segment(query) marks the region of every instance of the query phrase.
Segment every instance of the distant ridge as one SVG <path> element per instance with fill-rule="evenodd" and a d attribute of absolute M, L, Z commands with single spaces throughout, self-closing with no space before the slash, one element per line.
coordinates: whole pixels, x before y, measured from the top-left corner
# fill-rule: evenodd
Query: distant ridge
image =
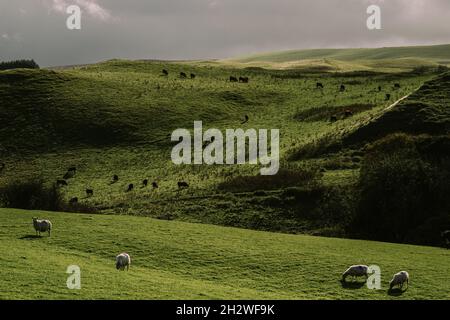
<path fill-rule="evenodd" d="M 305 60 L 330 59 L 343 61 L 397 59 L 421 59 L 436 63 L 446 64 L 450 64 L 450 44 L 442 44 L 444 45 L 421 46 L 397 47 L 369 48 L 345 49 L 318 49 L 292 50 L 277 52 L 272 52 L 243 56 L 225 60 L 243 63 L 262 62 L 266 62 L 281 63 Z"/>

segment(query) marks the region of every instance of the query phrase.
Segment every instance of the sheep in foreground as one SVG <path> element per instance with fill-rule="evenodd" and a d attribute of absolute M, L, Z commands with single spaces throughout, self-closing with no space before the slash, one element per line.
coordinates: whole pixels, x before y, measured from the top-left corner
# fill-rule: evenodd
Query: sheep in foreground
<path fill-rule="evenodd" d="M 367 280 L 368 276 L 368 266 L 364 265 L 354 265 L 350 267 L 342 274 L 342 281 L 345 282 L 347 277 L 350 276 L 353 278 L 358 277 L 365 276 Z"/>
<path fill-rule="evenodd" d="M 116 269 L 119 270 L 124 271 L 124 270 L 126 266 L 128 272 L 129 268 L 129 267 L 131 263 L 131 259 L 128 253 L 120 253 L 116 258 Z"/>
<path fill-rule="evenodd" d="M 51 232 L 52 224 L 49 220 L 40 220 L 37 218 L 32 218 L 34 228 L 36 232 L 36 235 L 40 235 L 41 232 L 48 232 L 48 233 L 50 237 Z"/>
<path fill-rule="evenodd" d="M 390 282 L 390 289 L 388 290 L 391 290 L 396 286 L 400 287 L 402 290 L 405 283 L 409 288 L 409 276 L 408 272 L 404 271 L 401 271 L 393 276 L 393 278 Z"/>

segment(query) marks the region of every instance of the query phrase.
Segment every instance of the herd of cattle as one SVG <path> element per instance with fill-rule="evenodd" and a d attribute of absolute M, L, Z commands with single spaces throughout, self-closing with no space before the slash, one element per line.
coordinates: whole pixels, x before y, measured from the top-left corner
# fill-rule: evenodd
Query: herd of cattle
<path fill-rule="evenodd" d="M 69 185 L 67 181 L 75 176 L 77 170 L 76 167 L 70 167 L 67 171 L 63 178 L 56 181 L 56 185 L 59 187 L 64 187 Z M 184 181 L 179 181 L 177 184 L 179 190 L 190 187 L 188 183 Z M 85 190 L 87 198 L 94 196 L 94 190 L 89 188 Z M 119 181 L 119 177 L 117 174 L 113 174 L 110 184 L 113 184 Z M 126 192 L 130 192 L 134 190 L 135 185 L 133 183 L 129 183 Z M 144 179 L 141 184 L 143 189 L 149 185 L 149 179 Z M 74 197 L 69 200 L 70 204 L 74 205 L 79 201 L 78 197 Z M 154 181 L 151 184 L 153 190 L 159 188 L 158 182 Z"/>

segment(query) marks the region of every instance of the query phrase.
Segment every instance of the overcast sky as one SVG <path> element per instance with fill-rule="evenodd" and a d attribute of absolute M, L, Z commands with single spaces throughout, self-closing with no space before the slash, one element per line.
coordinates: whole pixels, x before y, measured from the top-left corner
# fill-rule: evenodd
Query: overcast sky
<path fill-rule="evenodd" d="M 450 0 L 0 0 L 0 61 L 22 58 L 33 58 L 42 66 L 90 63 L 113 58 L 140 59 L 199 59 L 224 58 L 251 53 L 290 49 L 319 48 L 372 47 L 450 43 Z M 75 3 L 82 9 L 81 30 L 68 30 L 66 26 L 66 7 Z M 367 8 L 371 4 L 378 4 L 382 11 L 382 30 L 368 30 L 366 26 Z"/>

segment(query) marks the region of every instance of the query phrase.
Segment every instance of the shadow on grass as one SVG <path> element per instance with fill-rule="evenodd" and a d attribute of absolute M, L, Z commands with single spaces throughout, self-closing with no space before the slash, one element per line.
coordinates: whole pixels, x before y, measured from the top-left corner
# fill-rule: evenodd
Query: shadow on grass
<path fill-rule="evenodd" d="M 342 286 L 342 288 L 347 289 L 355 290 L 356 289 L 360 289 L 366 285 L 366 282 L 351 281 L 347 282 L 347 281 L 340 280 L 340 282 Z"/>
<path fill-rule="evenodd" d="M 43 237 L 42 236 L 36 235 L 25 235 L 19 238 L 21 240 L 26 240 L 31 239 L 31 240 L 35 239 L 39 239 Z"/>
<path fill-rule="evenodd" d="M 392 296 L 397 297 L 403 295 L 408 289 L 403 290 L 399 288 L 395 288 L 393 289 L 389 289 L 387 292 L 389 296 Z"/>

